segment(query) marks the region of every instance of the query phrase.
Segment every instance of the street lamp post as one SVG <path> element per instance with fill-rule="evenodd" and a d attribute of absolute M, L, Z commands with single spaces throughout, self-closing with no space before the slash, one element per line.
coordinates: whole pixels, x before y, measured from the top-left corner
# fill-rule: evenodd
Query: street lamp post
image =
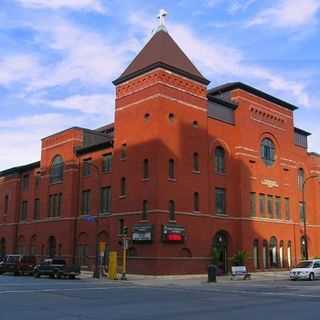
<path fill-rule="evenodd" d="M 100 278 L 99 259 L 99 240 L 98 236 L 99 222 L 99 214 L 98 212 L 96 217 L 88 215 L 83 216 L 83 220 L 90 222 L 95 222 L 96 229 L 95 232 L 96 233 L 95 238 L 95 268 L 93 276 L 93 278 Z M 98 191 L 100 187 L 100 170 L 98 166 L 90 162 L 87 163 L 85 163 L 85 165 L 93 168 L 97 171 L 96 172 L 98 184 Z M 79 174 L 81 174 L 80 171 Z"/>
<path fill-rule="evenodd" d="M 309 258 L 308 246 L 307 229 L 306 208 L 305 197 L 305 189 L 306 183 L 312 179 L 320 178 L 320 176 L 318 175 L 313 175 L 311 176 L 310 176 L 303 181 L 302 188 L 302 203 L 303 217 L 304 235 L 304 244 L 306 259 L 307 261 Z"/>

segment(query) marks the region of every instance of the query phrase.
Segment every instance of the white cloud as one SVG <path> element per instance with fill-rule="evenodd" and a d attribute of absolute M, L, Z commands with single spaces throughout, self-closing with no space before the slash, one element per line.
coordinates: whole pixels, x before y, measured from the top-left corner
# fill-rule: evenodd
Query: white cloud
<path fill-rule="evenodd" d="M 266 25 L 276 27 L 301 27 L 309 24 L 314 22 L 315 18 L 318 13 L 320 9 L 320 0 L 281 0 L 273 6 L 263 10 L 258 13 L 254 18 L 249 21 L 248 26 L 262 25 Z"/>
<path fill-rule="evenodd" d="M 14 166 L 21 165 L 40 160 L 41 138 L 71 126 L 74 126 L 77 121 L 82 122 L 78 119 L 61 114 L 53 113 L 50 114 L 42 114 L 23 117 L 19 117 L 15 119 L 5 120 L 0 120 L 0 133 L 1 147 L 5 150 L 10 150 L 10 152 L 0 152 L 0 171 Z"/>
<path fill-rule="evenodd" d="M 107 13 L 107 10 L 99 0 L 17 0 L 21 5 L 28 8 L 41 9 L 49 9 L 56 10 L 60 9 L 83 10 L 94 11 L 103 14 Z"/>
<path fill-rule="evenodd" d="M 0 85 L 7 86 L 11 85 L 13 83 L 23 81 L 35 77 L 40 72 L 41 68 L 38 62 L 35 57 L 29 55 L 25 55 L 21 54 L 22 55 L 16 55 L 0 58 Z"/>
<path fill-rule="evenodd" d="M 234 14 L 245 11 L 252 5 L 257 2 L 255 1 L 257 0 L 234 0 L 231 4 L 228 10 L 230 14 Z"/>
<path fill-rule="evenodd" d="M 121 72 L 127 63 L 128 56 L 129 52 L 136 49 L 136 41 L 134 38 L 119 42 L 108 40 L 108 37 L 104 37 L 97 33 L 85 30 L 78 26 L 70 23 L 64 20 L 59 19 L 56 23 L 51 22 L 46 25 L 41 25 L 31 26 L 38 34 L 39 45 L 47 48 L 54 53 L 58 53 L 61 57 L 57 62 L 45 65 L 42 73 L 28 85 L 28 89 L 32 91 L 67 85 L 75 81 L 85 84 L 94 86 L 109 85 Z"/>
<path fill-rule="evenodd" d="M 41 138 L 45 137 L 74 126 L 89 128 L 93 128 L 101 126 L 108 122 L 109 119 L 101 119 L 101 116 L 93 115 L 89 114 L 71 115 L 60 113 L 47 113 L 43 114 L 37 114 L 29 116 L 23 116 L 6 120 L 0 120 L 0 134 L 1 148 L 10 152 L 0 152 L 0 171 L 15 166 L 29 163 L 40 160 L 41 142 Z"/>
<path fill-rule="evenodd" d="M 245 81 L 262 83 L 264 87 L 274 92 L 281 93 L 285 98 L 289 98 L 297 104 L 306 107 L 310 107 L 311 103 L 311 99 L 304 84 L 298 81 L 288 79 L 279 73 L 259 65 L 249 64 L 246 62 L 247 58 L 241 51 L 230 46 L 225 46 L 219 43 L 213 38 L 202 38 L 194 33 L 187 25 L 168 22 L 168 28 L 170 33 L 190 59 L 194 62 L 196 66 L 205 71 L 204 76 L 210 76 L 214 79 L 218 77 L 234 81 L 245 80 Z M 149 24 L 144 23 L 147 19 L 142 12 L 136 14 L 134 20 L 128 21 L 135 24 L 135 28 L 140 27 L 147 35 L 150 30 Z"/>
<path fill-rule="evenodd" d="M 280 74 L 261 66 L 246 63 L 244 54 L 240 51 L 234 48 L 220 45 L 216 43 L 213 39 L 206 39 L 204 40 L 193 34 L 191 30 L 185 26 L 179 25 L 173 25 L 170 29 L 174 37 L 191 59 L 203 70 L 209 75 L 213 77 L 219 76 L 231 78 L 235 81 L 242 79 L 252 82 L 257 81 L 261 82 L 270 89 L 275 92 L 282 92 L 285 96 L 297 101 L 301 106 L 310 107 L 310 98 L 307 92 L 304 84 L 297 81 L 287 79 Z"/>
<path fill-rule="evenodd" d="M 91 95 L 76 95 L 68 97 L 63 99 L 57 100 L 45 100 L 35 101 L 35 103 L 41 102 L 49 106 L 61 109 L 66 109 L 79 111 L 86 114 L 94 114 L 108 117 L 109 119 L 113 117 L 114 105 L 115 97 L 110 94 L 93 94 Z"/>

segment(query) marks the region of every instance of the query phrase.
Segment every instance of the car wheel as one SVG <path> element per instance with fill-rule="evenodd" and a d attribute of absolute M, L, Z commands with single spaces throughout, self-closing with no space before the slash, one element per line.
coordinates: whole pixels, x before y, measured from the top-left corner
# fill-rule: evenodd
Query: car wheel
<path fill-rule="evenodd" d="M 310 273 L 309 278 L 310 281 L 314 281 L 315 280 L 315 276 L 314 273 Z"/>
<path fill-rule="evenodd" d="M 34 272 L 34 277 L 36 278 L 40 278 L 40 273 L 37 271 Z"/>
<path fill-rule="evenodd" d="M 75 275 L 69 275 L 69 279 L 74 280 L 75 279 Z"/>

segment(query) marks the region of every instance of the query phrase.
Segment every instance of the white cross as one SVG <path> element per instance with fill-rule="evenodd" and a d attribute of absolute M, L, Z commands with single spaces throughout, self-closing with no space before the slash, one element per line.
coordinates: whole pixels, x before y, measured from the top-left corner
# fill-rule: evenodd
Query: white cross
<path fill-rule="evenodd" d="M 165 26 L 165 18 L 168 14 L 168 12 L 163 9 L 161 9 L 158 16 L 157 17 L 160 21 L 160 26 Z"/>

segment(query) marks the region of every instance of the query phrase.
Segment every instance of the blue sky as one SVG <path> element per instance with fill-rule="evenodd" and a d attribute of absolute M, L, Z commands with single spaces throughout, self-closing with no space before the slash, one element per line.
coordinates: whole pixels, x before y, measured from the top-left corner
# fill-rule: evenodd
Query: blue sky
<path fill-rule="evenodd" d="M 320 152 L 320 92 L 320 43 L 319 38 L 320 0 L 169 0 L 0 0 L 0 139 L 1 143 L 0 170 L 38 160 L 40 156 L 40 138 L 74 125 L 95 128 L 113 121 L 114 99 L 114 88 L 111 82 L 122 72 L 150 37 L 158 22 L 156 16 L 160 8 L 168 10 L 167 25 L 169 32 L 201 71 L 211 82 L 211 87 L 229 81 L 242 81 L 301 107 L 295 114 L 295 125 L 313 133 L 310 142 L 310 151 Z"/>

